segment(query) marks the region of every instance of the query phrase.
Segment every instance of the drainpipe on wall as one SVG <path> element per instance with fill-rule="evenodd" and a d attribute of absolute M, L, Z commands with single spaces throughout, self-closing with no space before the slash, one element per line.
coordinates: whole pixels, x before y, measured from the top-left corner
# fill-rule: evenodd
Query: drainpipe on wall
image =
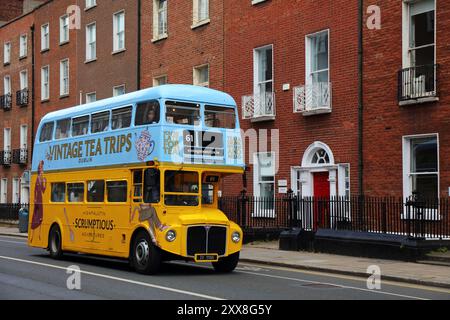
<path fill-rule="evenodd" d="M 140 80 L 141 72 L 141 0 L 138 0 L 137 7 L 137 25 L 138 23 L 137 30 L 138 28 L 137 37 L 138 37 L 137 42 L 137 71 L 136 69 L 137 77 L 137 90 L 141 90 L 141 78 Z"/>
<path fill-rule="evenodd" d="M 363 101 L 363 39 L 363 21 L 364 17 L 363 0 L 358 0 L 358 66 L 358 187 L 358 191 L 360 196 L 364 196 L 364 185 L 363 187 L 364 179 L 364 169 L 363 146 L 363 132 L 364 134 L 363 125 L 363 114 L 364 110 Z"/>
<path fill-rule="evenodd" d="M 33 154 L 35 135 L 35 123 L 34 125 L 35 119 L 35 28 L 34 24 L 30 27 L 31 31 L 31 44 L 32 48 L 31 52 L 32 66 L 31 71 L 32 75 L 31 88 L 31 142 L 29 150 L 30 150 L 30 170 L 33 158 Z"/>

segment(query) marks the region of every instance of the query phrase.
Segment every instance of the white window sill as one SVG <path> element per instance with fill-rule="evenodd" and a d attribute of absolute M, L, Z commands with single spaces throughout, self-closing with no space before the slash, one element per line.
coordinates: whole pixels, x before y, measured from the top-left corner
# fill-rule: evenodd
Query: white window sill
<path fill-rule="evenodd" d="M 45 103 L 50 101 L 50 98 L 43 98 L 45 99 L 41 99 L 41 103 Z"/>
<path fill-rule="evenodd" d="M 22 55 L 24 56 L 19 56 L 19 60 L 22 60 L 27 58 L 27 55 Z"/>
<path fill-rule="evenodd" d="M 254 117 L 250 119 L 252 123 L 268 121 L 274 121 L 276 117 L 275 115 L 263 115 L 265 116 L 260 116 Z"/>
<path fill-rule="evenodd" d="M 60 97 L 58 98 L 62 99 L 67 98 L 69 97 L 69 93 L 64 93 L 66 94 L 60 94 Z"/>
<path fill-rule="evenodd" d="M 210 19 L 208 18 L 209 19 L 202 20 L 194 23 L 191 27 L 191 29 L 195 29 L 202 26 L 206 25 L 210 23 Z"/>
<path fill-rule="evenodd" d="M 154 37 L 151 41 L 152 43 L 156 43 L 157 42 L 165 39 L 168 38 L 168 34 L 167 33 L 160 36 L 156 37 Z"/>
<path fill-rule="evenodd" d="M 303 111 L 301 112 L 303 116 L 311 116 L 330 113 L 332 112 L 332 109 L 328 107 L 320 107 L 322 108 L 317 108 L 309 110 Z"/>
<path fill-rule="evenodd" d="M 126 51 L 126 48 L 122 48 L 124 49 L 119 49 L 112 52 L 111 54 L 114 55 L 122 53 Z"/>
<path fill-rule="evenodd" d="M 426 97 L 415 99 L 413 99 L 402 101 L 399 102 L 399 106 L 404 106 L 417 104 L 421 104 L 426 103 L 435 102 L 439 101 L 439 97 L 435 97 L 435 96 L 433 97 Z"/>
<path fill-rule="evenodd" d="M 62 46 L 67 44 L 71 41 L 68 40 L 66 40 L 61 42 L 60 41 L 59 46 Z"/>
<path fill-rule="evenodd" d="M 50 51 L 50 48 L 43 48 L 45 49 L 41 49 L 41 53 L 44 53 Z"/>
<path fill-rule="evenodd" d="M 98 6 L 97 5 L 96 3 L 95 5 L 88 7 L 87 6 L 84 10 L 85 12 L 90 10 Z"/>
<path fill-rule="evenodd" d="M 254 5 L 264 2 L 268 1 L 266 0 L 252 0 L 251 4 Z"/>
<path fill-rule="evenodd" d="M 94 58 L 92 59 L 87 60 L 83 63 L 87 64 L 97 61 L 97 58 Z"/>

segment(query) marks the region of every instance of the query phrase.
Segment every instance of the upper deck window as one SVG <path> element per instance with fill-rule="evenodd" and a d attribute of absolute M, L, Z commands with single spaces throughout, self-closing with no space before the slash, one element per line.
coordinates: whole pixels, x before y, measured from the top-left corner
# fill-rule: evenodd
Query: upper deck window
<path fill-rule="evenodd" d="M 155 100 L 152 101 L 149 101 L 141 103 L 140 102 L 137 106 L 135 124 L 136 126 L 143 125 L 155 124 L 159 123 L 160 117 L 160 111 L 159 102 Z"/>
<path fill-rule="evenodd" d="M 166 104 L 166 121 L 171 124 L 192 125 L 196 125 L 194 126 L 200 125 L 200 119 L 201 121 L 200 112 L 200 104 L 193 104 L 181 102 L 167 101 Z"/>
<path fill-rule="evenodd" d="M 105 112 L 97 113 L 92 115 L 91 126 L 91 132 L 93 133 L 97 133 L 107 131 L 109 128 L 110 113 L 111 112 L 107 111 Z"/>
<path fill-rule="evenodd" d="M 59 140 L 60 139 L 68 138 L 70 134 L 70 119 L 62 119 L 64 120 L 57 121 L 56 134 L 56 135 L 55 139 Z"/>
<path fill-rule="evenodd" d="M 112 111 L 112 130 L 115 130 L 130 127 L 131 123 L 132 111 L 132 107 L 130 106 L 128 107 L 117 109 Z"/>
<path fill-rule="evenodd" d="M 83 117 L 74 118 L 72 122 L 72 136 L 74 137 L 88 134 L 89 124 L 89 116 L 81 116 Z"/>
<path fill-rule="evenodd" d="M 234 108 L 229 107 L 225 107 L 213 106 L 205 105 L 205 124 L 209 127 L 219 128 L 234 129 L 236 128 L 236 116 Z"/>
<path fill-rule="evenodd" d="M 42 142 L 51 141 L 52 139 L 53 134 L 54 124 L 53 122 L 49 122 L 44 124 L 41 130 L 40 137 L 40 142 Z"/>

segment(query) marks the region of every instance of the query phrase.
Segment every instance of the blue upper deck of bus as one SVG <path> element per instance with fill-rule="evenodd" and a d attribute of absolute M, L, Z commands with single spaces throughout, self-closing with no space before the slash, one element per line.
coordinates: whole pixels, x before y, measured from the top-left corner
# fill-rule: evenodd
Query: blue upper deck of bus
<path fill-rule="evenodd" d="M 187 85 L 164 85 L 50 113 L 43 117 L 39 126 L 33 153 L 32 171 L 37 171 L 39 163 L 43 162 L 46 171 L 145 163 L 154 160 L 166 162 L 189 164 L 205 164 L 244 168 L 242 144 L 237 107 L 233 98 L 226 93 L 203 87 Z"/>

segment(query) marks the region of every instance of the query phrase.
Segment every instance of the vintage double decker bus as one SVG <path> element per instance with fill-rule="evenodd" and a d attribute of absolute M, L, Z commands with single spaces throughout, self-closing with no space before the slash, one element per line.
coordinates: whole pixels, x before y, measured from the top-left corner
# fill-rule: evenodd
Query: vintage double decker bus
<path fill-rule="evenodd" d="M 47 249 L 53 258 L 60 258 L 64 252 L 75 252 L 129 259 L 139 273 L 156 273 L 162 261 L 179 259 L 212 264 L 218 272 L 231 272 L 238 263 L 243 234 L 239 226 L 228 219 L 218 208 L 219 185 L 225 176 L 244 173 L 243 149 L 236 103 L 228 94 L 207 88 L 185 85 L 165 85 L 50 113 L 43 118 L 39 126 L 33 153 L 29 234 L 28 245 Z"/>

